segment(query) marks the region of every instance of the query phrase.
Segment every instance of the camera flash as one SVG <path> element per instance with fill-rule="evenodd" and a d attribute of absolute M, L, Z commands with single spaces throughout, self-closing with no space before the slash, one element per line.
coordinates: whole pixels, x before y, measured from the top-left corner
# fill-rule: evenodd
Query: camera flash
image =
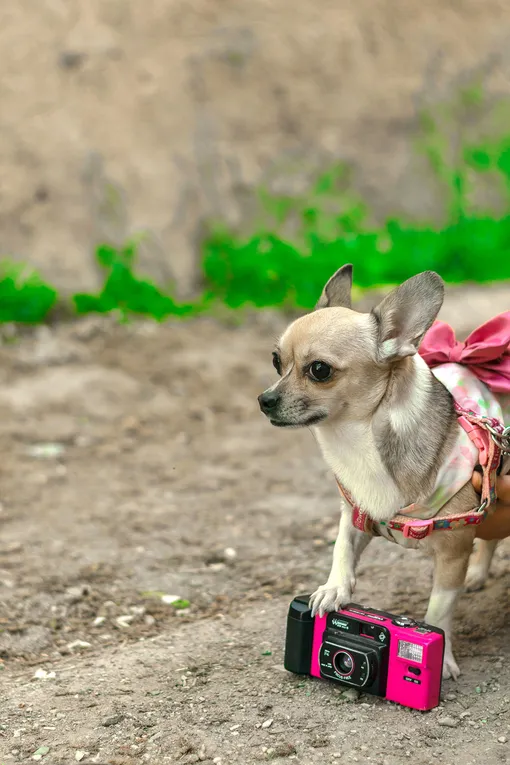
<path fill-rule="evenodd" d="M 409 642 L 401 640 L 399 640 L 398 645 L 398 657 L 413 661 L 418 663 L 422 663 L 423 653 L 423 646 Z"/>

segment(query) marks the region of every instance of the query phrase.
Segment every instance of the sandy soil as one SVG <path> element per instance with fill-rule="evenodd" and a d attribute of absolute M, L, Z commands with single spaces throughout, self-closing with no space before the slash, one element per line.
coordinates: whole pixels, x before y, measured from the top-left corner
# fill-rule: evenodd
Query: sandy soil
<path fill-rule="evenodd" d="M 6 331 L 0 353 L 0 442 L 2 449 L 0 532 L 0 643 L 2 698 L 0 709 L 0 764 L 37 760 L 62 765 L 78 761 L 121 765 L 200 762 L 233 765 L 288 759 L 305 765 L 337 763 L 441 765 L 507 762 L 510 753 L 509 544 L 501 545 L 487 590 L 460 598 L 456 647 L 463 673 L 458 683 L 446 682 L 441 708 L 423 715 L 368 697 L 355 698 L 330 685 L 289 675 L 281 666 L 286 610 L 294 593 L 312 590 L 327 574 L 337 519 L 336 490 L 308 431 L 290 433 L 273 430 L 258 411 L 255 397 L 271 380 L 270 347 L 284 320 L 268 312 L 239 326 L 205 320 L 160 326 L 140 322 L 123 328 L 96 318 L 20 336 Z M 432 573 L 427 560 L 381 541 L 363 559 L 356 598 L 382 608 L 423 615 Z M 444 315 L 463 331 L 509 305 L 507 285 L 496 289 L 452 291 Z M 190 600 L 190 608 L 179 612 L 160 598 L 163 593 Z"/>

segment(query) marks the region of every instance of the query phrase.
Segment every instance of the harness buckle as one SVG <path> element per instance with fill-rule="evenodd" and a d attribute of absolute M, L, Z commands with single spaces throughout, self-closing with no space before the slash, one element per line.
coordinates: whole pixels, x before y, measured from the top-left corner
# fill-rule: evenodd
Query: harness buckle
<path fill-rule="evenodd" d="M 480 465 L 483 466 L 487 465 L 489 450 L 489 437 L 487 434 L 487 430 L 490 430 L 494 439 L 494 434 L 493 429 L 488 426 L 486 430 L 479 425 L 472 423 L 465 417 L 461 415 L 462 416 L 458 416 L 458 421 L 478 450 L 479 454 L 478 460 Z"/>
<path fill-rule="evenodd" d="M 404 538 L 409 538 L 419 540 L 426 538 L 433 531 L 434 519 L 423 520 L 411 519 L 404 524 L 402 531 Z"/>

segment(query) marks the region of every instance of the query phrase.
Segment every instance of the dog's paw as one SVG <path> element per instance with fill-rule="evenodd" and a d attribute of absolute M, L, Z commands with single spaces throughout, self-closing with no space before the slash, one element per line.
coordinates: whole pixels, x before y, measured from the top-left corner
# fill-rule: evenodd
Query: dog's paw
<path fill-rule="evenodd" d="M 474 565 L 470 565 L 468 569 L 465 581 L 465 590 L 468 592 L 472 592 L 480 590 L 485 587 L 488 577 L 488 572 L 485 566 L 476 565 L 476 564 Z"/>
<path fill-rule="evenodd" d="M 443 679 L 450 679 L 457 680 L 460 674 L 460 670 L 456 662 L 452 652 L 451 648 L 446 648 L 444 658 L 442 675 Z"/>
<path fill-rule="evenodd" d="M 354 586 L 354 579 L 351 582 L 340 586 L 333 586 L 328 584 L 320 586 L 311 597 L 309 603 L 313 616 L 318 615 L 322 617 L 325 613 L 336 611 L 346 605 L 351 601 L 352 593 Z"/>

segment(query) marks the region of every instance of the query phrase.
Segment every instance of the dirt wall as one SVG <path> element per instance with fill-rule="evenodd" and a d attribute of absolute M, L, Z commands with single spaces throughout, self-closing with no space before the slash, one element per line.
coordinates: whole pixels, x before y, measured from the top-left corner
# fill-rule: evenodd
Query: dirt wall
<path fill-rule="evenodd" d="M 203 219 L 212 216 L 242 218 L 249 189 L 269 176 L 299 185 L 311 169 L 328 164 L 333 156 L 354 162 L 356 184 L 381 216 L 396 211 L 432 215 L 438 212 L 437 189 L 424 172 L 425 162 L 411 150 L 421 107 L 440 101 L 478 70 L 493 92 L 507 93 L 510 69 L 505 55 L 505 37 L 510 26 L 510 6 L 501 0 L 439 2 L 316 0 L 253 0 L 247 4 L 228 0 L 94 0 L 72 4 L 61 0 L 19 0 L 0 7 L 0 251 L 32 262 L 63 289 L 93 285 L 96 277 L 90 254 L 94 241 L 108 237 L 119 240 L 140 228 L 152 233 L 144 249 L 147 268 L 162 279 L 174 272 L 184 286 L 189 283 Z"/>

